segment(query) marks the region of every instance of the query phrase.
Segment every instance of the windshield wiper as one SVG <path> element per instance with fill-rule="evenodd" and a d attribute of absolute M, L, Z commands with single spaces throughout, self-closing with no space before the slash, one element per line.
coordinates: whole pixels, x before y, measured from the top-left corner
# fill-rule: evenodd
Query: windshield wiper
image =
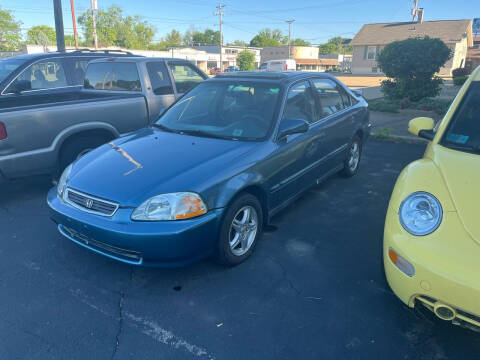
<path fill-rule="evenodd" d="M 182 131 L 175 129 L 170 128 L 165 126 L 161 124 L 155 123 L 153 123 L 152 126 L 159 129 L 164 131 L 167 132 L 177 133 L 182 133 Z"/>
<path fill-rule="evenodd" d="M 179 130 L 179 133 L 196 136 L 214 138 L 220 139 L 237 141 L 239 139 L 238 138 L 222 135 L 215 134 L 208 132 L 200 130 L 188 129 L 181 129 L 183 130 Z"/>
<path fill-rule="evenodd" d="M 447 147 L 456 150 L 468 152 L 476 154 L 480 154 L 480 146 L 476 145 L 477 146 L 469 145 L 462 145 L 448 142 L 448 143 L 443 144 Z"/>

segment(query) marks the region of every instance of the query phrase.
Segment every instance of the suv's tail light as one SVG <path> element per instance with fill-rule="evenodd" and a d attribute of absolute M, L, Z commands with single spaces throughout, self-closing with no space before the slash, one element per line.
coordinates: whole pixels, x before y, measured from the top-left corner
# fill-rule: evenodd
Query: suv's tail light
<path fill-rule="evenodd" d="M 0 122 L 0 140 L 6 139 L 7 137 L 7 133 L 6 128 L 4 124 L 5 123 Z"/>
<path fill-rule="evenodd" d="M 285 64 L 284 69 L 285 71 L 288 70 L 288 66 L 289 65 Z"/>

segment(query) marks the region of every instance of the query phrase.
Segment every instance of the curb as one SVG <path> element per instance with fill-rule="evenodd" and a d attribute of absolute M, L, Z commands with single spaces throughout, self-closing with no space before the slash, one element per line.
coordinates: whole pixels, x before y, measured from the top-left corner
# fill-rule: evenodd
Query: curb
<path fill-rule="evenodd" d="M 400 142 L 409 143 L 426 145 L 429 141 L 425 139 L 407 136 L 395 135 L 390 135 L 383 137 L 376 137 L 374 133 L 371 136 L 372 139 L 379 141 Z"/>

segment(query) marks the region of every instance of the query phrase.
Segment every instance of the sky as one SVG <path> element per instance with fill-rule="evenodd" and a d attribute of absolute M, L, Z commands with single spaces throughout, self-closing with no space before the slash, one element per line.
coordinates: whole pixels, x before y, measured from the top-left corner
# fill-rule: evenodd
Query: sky
<path fill-rule="evenodd" d="M 298 1 L 276 0 L 224 0 L 224 43 L 236 40 L 250 41 L 262 28 L 279 28 L 288 36 L 288 25 L 285 21 L 291 19 L 295 20 L 292 26 L 292 38 L 303 38 L 313 44 L 319 44 L 327 42 L 329 38 L 336 36 L 352 38 L 364 23 L 407 21 L 411 21 L 410 11 L 413 0 L 306 0 Z M 201 31 L 207 28 L 218 30 L 218 16 L 213 15 L 220 0 L 98 0 L 99 8 L 107 8 L 113 4 L 120 6 L 128 15 L 139 15 L 157 29 L 154 40 L 158 41 L 169 31 L 176 29 L 183 33 L 187 30 L 192 29 Z M 11 10 L 15 18 L 23 23 L 21 30 L 25 33 L 32 26 L 42 24 L 54 27 L 53 0 L 0 0 L 0 6 L 4 9 Z M 480 16 L 480 0 L 420 0 L 418 5 L 426 10 L 424 20 L 469 19 Z M 70 0 L 62 0 L 65 34 L 73 34 L 73 29 L 70 6 Z M 77 17 L 83 12 L 90 8 L 90 0 L 74 0 Z"/>

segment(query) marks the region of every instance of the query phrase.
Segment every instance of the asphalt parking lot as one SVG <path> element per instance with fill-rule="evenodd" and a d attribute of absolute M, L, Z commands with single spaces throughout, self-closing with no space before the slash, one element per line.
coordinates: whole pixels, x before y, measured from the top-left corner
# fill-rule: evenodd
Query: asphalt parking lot
<path fill-rule="evenodd" d="M 335 177 L 312 189 L 297 202 L 278 215 L 259 243 L 252 257 L 236 268 L 224 268 L 207 261 L 178 269 L 138 268 L 125 265 L 92 253 L 62 238 L 49 218 L 45 198 L 50 183 L 45 177 L 12 182 L 0 187 L 0 359 L 317 359 L 478 359 L 480 355 L 480 334 L 438 321 L 420 317 L 401 303 L 391 292 L 383 275 L 381 261 L 383 224 L 389 197 L 397 176 L 404 165 L 422 156 L 424 145 L 372 141 L 367 144 L 359 174 L 350 180 Z"/>

